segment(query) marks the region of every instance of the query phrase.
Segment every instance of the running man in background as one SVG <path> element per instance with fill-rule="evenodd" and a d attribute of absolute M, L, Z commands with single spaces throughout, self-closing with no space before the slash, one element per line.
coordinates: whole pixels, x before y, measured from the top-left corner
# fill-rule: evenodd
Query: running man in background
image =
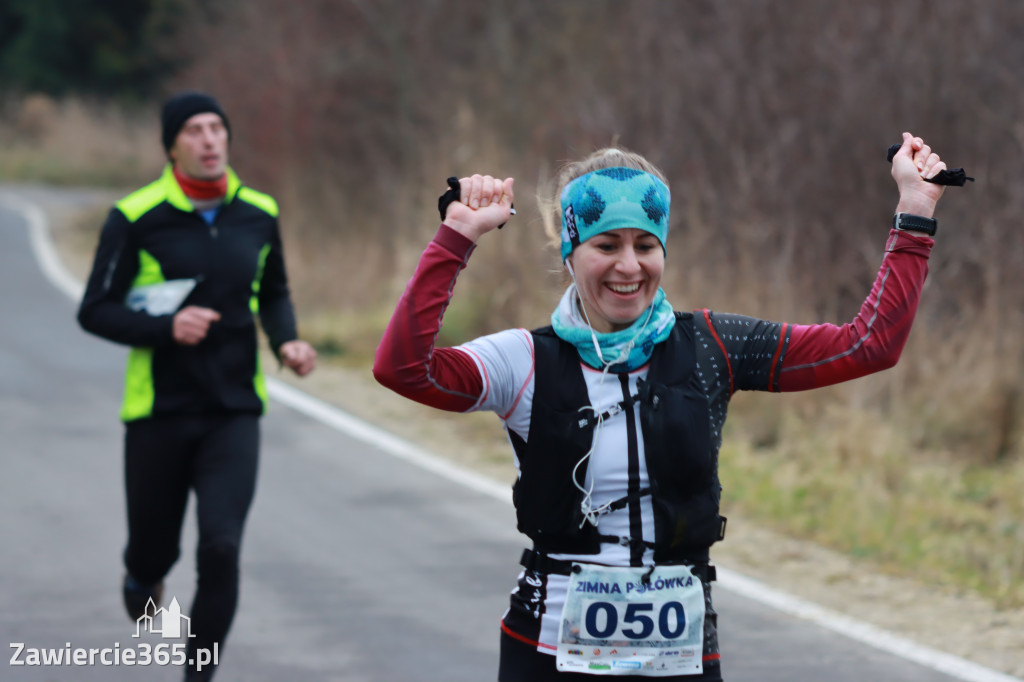
<path fill-rule="evenodd" d="M 298 337 L 278 226 L 278 207 L 273 198 L 243 185 L 228 164 L 230 129 L 227 117 L 214 97 L 198 92 L 182 92 L 167 100 L 162 111 L 162 140 L 169 162 L 159 179 L 117 202 L 105 222 L 77 319 L 85 330 L 113 342 L 130 346 L 120 418 L 126 423 L 124 449 L 128 528 L 123 586 L 124 604 L 132 620 L 145 615 L 149 601 L 160 606 L 164 579 L 179 556 L 181 532 L 190 489 L 195 492 L 198 527 L 197 588 L 190 612 L 193 637 L 188 639 L 188 660 L 197 660 L 196 650 L 223 647 L 238 601 L 240 544 L 257 477 L 260 417 L 268 400 L 258 352 L 257 317 L 280 363 L 302 377 L 315 369 L 316 351 Z M 210 680 L 216 668 L 199 671 L 187 666 L 185 680 Z"/>

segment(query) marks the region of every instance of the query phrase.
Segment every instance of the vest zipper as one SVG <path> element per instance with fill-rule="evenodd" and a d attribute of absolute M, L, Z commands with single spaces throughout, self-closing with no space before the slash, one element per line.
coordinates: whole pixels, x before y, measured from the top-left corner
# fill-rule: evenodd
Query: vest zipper
<path fill-rule="evenodd" d="M 630 501 L 628 505 L 630 536 L 634 541 L 630 543 L 630 562 L 632 566 L 643 566 L 643 557 L 645 549 L 643 542 L 642 510 L 639 498 L 640 486 L 640 470 L 636 415 L 634 409 L 634 400 L 630 394 L 628 373 L 621 373 L 619 379 L 624 399 L 623 403 L 627 426 L 628 470 L 628 478 L 627 491 Z"/>

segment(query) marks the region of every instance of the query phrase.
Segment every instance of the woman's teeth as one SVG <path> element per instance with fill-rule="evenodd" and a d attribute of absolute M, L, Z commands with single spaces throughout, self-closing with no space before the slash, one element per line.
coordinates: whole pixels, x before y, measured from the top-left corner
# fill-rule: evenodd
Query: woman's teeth
<path fill-rule="evenodd" d="M 609 284 L 608 287 L 617 293 L 626 294 L 634 293 L 639 290 L 641 284 L 637 283 L 632 284 Z"/>

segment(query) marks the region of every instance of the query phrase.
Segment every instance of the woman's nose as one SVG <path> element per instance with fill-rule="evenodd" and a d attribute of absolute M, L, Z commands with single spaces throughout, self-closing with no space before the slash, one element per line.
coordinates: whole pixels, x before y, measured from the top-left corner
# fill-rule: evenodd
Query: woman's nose
<path fill-rule="evenodd" d="M 623 272 L 634 273 L 640 269 L 639 263 L 639 259 L 634 249 L 630 248 L 622 249 L 621 255 L 617 262 L 618 269 Z"/>

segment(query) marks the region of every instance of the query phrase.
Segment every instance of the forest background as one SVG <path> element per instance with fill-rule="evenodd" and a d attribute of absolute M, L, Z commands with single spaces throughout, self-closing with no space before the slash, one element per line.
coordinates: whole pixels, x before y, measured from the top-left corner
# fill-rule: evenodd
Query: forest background
<path fill-rule="evenodd" d="M 847 552 L 885 570 L 983 594 L 1002 609 L 1024 606 L 1024 249 L 1022 172 L 1024 160 L 1024 7 L 1013 0 L 866 0 L 836 4 L 807 0 L 415 0 L 6 0 L 0 7 L 0 180 L 133 189 L 157 175 L 164 160 L 158 142 L 158 108 L 164 96 L 184 87 L 214 92 L 230 115 L 233 165 L 248 184 L 275 195 L 283 209 L 286 250 L 304 331 L 328 362 L 366 369 L 392 307 L 438 222 L 435 202 L 447 176 L 481 172 L 517 177 L 515 222 L 482 242 L 459 283 L 440 343 L 451 344 L 506 327 L 544 325 L 564 283 L 555 251 L 549 248 L 535 201 L 561 163 L 603 146 L 621 145 L 644 154 L 667 172 L 674 197 L 665 290 L 676 309 L 708 308 L 794 322 L 847 322 L 856 313 L 879 264 L 897 196 L 884 153 L 905 129 L 926 138 L 951 166 L 962 166 L 978 181 L 946 192 L 938 208 L 939 232 L 917 321 L 900 365 L 888 372 L 803 396 L 736 396 L 721 459 L 726 505 L 773 528 Z M 102 214 L 81 226 L 93 244 Z"/>

